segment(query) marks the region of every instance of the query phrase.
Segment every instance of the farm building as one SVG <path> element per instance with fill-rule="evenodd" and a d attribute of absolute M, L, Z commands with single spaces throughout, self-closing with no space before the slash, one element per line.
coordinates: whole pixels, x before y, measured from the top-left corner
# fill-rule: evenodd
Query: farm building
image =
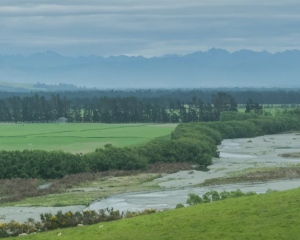
<path fill-rule="evenodd" d="M 68 119 L 64 117 L 59 118 L 56 122 L 57 123 L 67 123 L 68 121 Z"/>

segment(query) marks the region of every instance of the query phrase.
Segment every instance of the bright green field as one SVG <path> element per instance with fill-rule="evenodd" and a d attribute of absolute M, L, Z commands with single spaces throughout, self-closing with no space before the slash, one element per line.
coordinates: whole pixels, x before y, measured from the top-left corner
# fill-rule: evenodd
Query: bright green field
<path fill-rule="evenodd" d="M 84 153 L 93 151 L 97 148 L 102 147 L 106 144 L 112 144 L 115 146 L 123 146 L 143 144 L 151 140 L 152 139 L 168 135 L 175 129 L 176 124 L 92 124 L 86 124 L 82 123 L 76 124 L 71 123 L 69 124 L 5 124 L 0 125 L 0 150 L 22 150 L 26 149 L 53 150 L 61 150 L 76 153 L 80 152 Z"/>
<path fill-rule="evenodd" d="M 25 84 L 19 83 L 8 82 L 0 81 L 0 86 L 13 87 L 22 88 L 26 88 L 33 89 L 34 84 L 30 84 L 24 83 Z"/>
<path fill-rule="evenodd" d="M 273 115 L 274 115 L 278 112 L 280 112 L 284 110 L 291 110 L 296 108 L 293 108 L 291 104 L 263 104 L 263 111 L 268 112 Z M 238 112 L 240 112 L 244 113 L 246 109 L 244 106 L 239 105 L 238 110 Z M 267 108 L 268 105 L 272 105 L 275 107 L 273 108 Z M 298 103 L 297 106 L 299 106 Z M 285 105 L 284 106 L 284 107 L 281 106 Z"/>
<path fill-rule="evenodd" d="M 58 238 L 64 240 L 96 240 L 100 239 L 106 240 L 110 239 L 119 240 L 191 240 L 271 240 L 279 239 L 294 240 L 300 240 L 300 189 L 296 189 L 287 191 L 248 197 L 244 197 L 206 204 L 203 204 L 185 208 L 167 211 L 150 215 L 106 223 L 102 223 L 92 226 L 80 227 L 69 229 L 51 231 L 46 233 L 36 234 L 22 238 L 22 239 L 45 240 Z M 104 227 L 99 228 L 100 224 Z M 62 235 L 57 237 L 58 233 Z"/>
<path fill-rule="evenodd" d="M 263 111 L 268 112 L 272 115 L 274 115 L 278 112 L 280 112 L 284 110 L 284 109 L 288 110 L 292 110 L 292 108 L 264 108 Z M 238 108 L 238 112 L 245 113 L 245 110 L 247 109 L 243 108 Z"/>
<path fill-rule="evenodd" d="M 34 88 L 34 85 L 36 84 L 24 83 L 20 83 L 8 82 L 0 81 L 0 90 L 3 87 L 7 87 L 3 90 L 6 90 L 6 88 L 21 88 L 29 90 L 34 90 L 38 91 L 39 90 L 44 90 L 39 88 Z"/>

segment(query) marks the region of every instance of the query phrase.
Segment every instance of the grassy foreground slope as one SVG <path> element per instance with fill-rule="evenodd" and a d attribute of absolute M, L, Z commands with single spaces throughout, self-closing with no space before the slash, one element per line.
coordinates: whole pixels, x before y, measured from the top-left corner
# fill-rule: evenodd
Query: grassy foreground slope
<path fill-rule="evenodd" d="M 135 218 L 100 224 L 78 228 L 51 231 L 46 233 L 32 235 L 21 239 L 28 239 L 45 240 L 57 238 L 58 233 L 63 234 L 58 238 L 69 240 L 76 240 L 117 239 L 144 239 L 142 240 L 153 239 L 195 239 L 208 240 L 217 239 L 234 240 L 277 239 L 284 239 L 293 240 L 300 239 L 300 220 L 299 216 L 300 212 L 300 189 L 290 190 L 290 191 L 232 199 L 207 204 L 203 204 L 180 209 L 173 210 Z M 101 229 L 98 225 L 104 225 Z"/>

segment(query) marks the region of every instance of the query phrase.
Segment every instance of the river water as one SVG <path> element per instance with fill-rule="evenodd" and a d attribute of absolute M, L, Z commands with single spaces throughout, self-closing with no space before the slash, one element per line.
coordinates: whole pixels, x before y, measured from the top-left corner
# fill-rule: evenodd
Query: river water
<path fill-rule="evenodd" d="M 91 204 L 86 210 L 96 210 L 108 208 L 114 208 L 115 210 L 126 211 L 128 210 L 133 211 L 140 211 L 151 208 L 156 209 L 173 209 L 179 203 L 185 204 L 189 193 L 194 193 L 200 195 L 202 195 L 209 191 L 214 190 L 219 192 L 219 193 L 225 190 L 228 191 L 234 191 L 239 189 L 243 192 L 247 192 L 252 191 L 258 193 L 265 193 L 269 189 L 275 189 L 281 191 L 297 188 L 300 186 L 300 180 L 282 180 L 278 181 L 249 183 L 232 184 L 215 186 L 194 188 L 188 188 L 180 190 L 174 190 L 158 191 L 148 192 L 132 193 L 120 194 Z"/>
<path fill-rule="evenodd" d="M 92 210 L 96 210 L 108 208 L 113 208 L 116 210 L 125 211 L 129 210 L 134 211 L 140 211 L 151 208 L 158 209 L 173 209 L 179 203 L 185 204 L 189 193 L 193 193 L 202 195 L 211 190 L 221 192 L 225 190 L 230 191 L 239 189 L 244 192 L 252 191 L 259 193 L 264 193 L 269 189 L 273 189 L 281 191 L 292 189 L 300 187 L 300 179 L 290 180 L 282 180 L 266 182 L 259 182 L 239 184 L 233 184 L 194 188 L 189 186 L 201 183 L 206 179 L 216 178 L 226 176 L 229 171 L 240 171 L 255 165 L 259 167 L 279 167 L 283 164 L 300 164 L 300 159 L 290 159 L 278 157 L 278 154 L 296 152 L 299 144 L 300 138 L 297 134 L 282 134 L 278 135 L 267 136 L 250 139 L 246 139 L 224 140 L 219 147 L 221 159 L 214 159 L 214 164 L 209 167 L 210 171 L 194 171 L 194 174 L 189 174 L 189 171 L 185 171 L 167 175 L 157 181 L 162 181 L 159 185 L 173 190 L 130 193 L 116 195 L 93 203 L 87 208 L 84 206 L 75 206 L 58 208 L 50 207 L 4 207 L 0 208 L 0 223 L 14 220 L 18 222 L 24 222 L 29 218 L 33 218 L 39 222 L 41 213 L 51 212 L 53 214 L 60 210 L 64 212 L 73 211 Z M 46 183 L 39 188 L 48 188 L 52 183 Z M 262 154 L 259 153 L 268 150 Z M 266 142 L 264 138 L 268 139 Z"/>
<path fill-rule="evenodd" d="M 243 192 L 253 191 L 259 194 L 264 193 L 269 189 L 275 189 L 281 191 L 297 188 L 300 186 L 300 178 L 295 180 L 284 180 L 264 182 L 244 183 L 231 184 L 196 188 L 187 187 L 175 190 L 153 191 L 147 192 L 133 193 L 119 194 L 93 203 L 85 210 L 96 210 L 108 208 L 114 208 L 115 210 L 126 211 L 128 210 L 133 211 L 140 211 L 151 208 L 163 210 L 164 209 L 173 209 L 179 203 L 185 204 L 189 193 L 194 193 L 200 195 L 202 195 L 209 191 L 214 190 L 220 193 L 225 190 L 228 191 L 234 191 L 239 189 Z M 220 157 L 223 158 L 246 159 L 255 159 L 257 156 L 242 154 L 236 154 L 232 153 L 232 150 L 241 148 L 239 143 L 234 143 L 230 140 L 224 140 L 219 148 L 220 152 Z"/>

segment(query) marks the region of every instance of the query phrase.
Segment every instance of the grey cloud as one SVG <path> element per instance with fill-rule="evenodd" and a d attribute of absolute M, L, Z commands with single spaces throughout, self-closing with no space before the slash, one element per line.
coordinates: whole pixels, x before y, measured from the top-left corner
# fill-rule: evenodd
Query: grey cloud
<path fill-rule="evenodd" d="M 271 52 L 300 47 L 299 30 L 300 4 L 298 0 L 196 0 L 142 0 L 96 0 L 87 0 L 83 1 L 75 0 L 54 1 L 42 0 L 36 1 L 0 0 L 0 54 L 18 53 L 29 54 L 37 51 L 54 50 L 66 55 L 117 55 L 121 54 L 150 56 L 171 53 L 183 54 L 200 50 L 206 50 L 212 47 L 225 48 L 232 51 L 244 48 L 255 50 L 261 50 L 265 49 Z"/>

